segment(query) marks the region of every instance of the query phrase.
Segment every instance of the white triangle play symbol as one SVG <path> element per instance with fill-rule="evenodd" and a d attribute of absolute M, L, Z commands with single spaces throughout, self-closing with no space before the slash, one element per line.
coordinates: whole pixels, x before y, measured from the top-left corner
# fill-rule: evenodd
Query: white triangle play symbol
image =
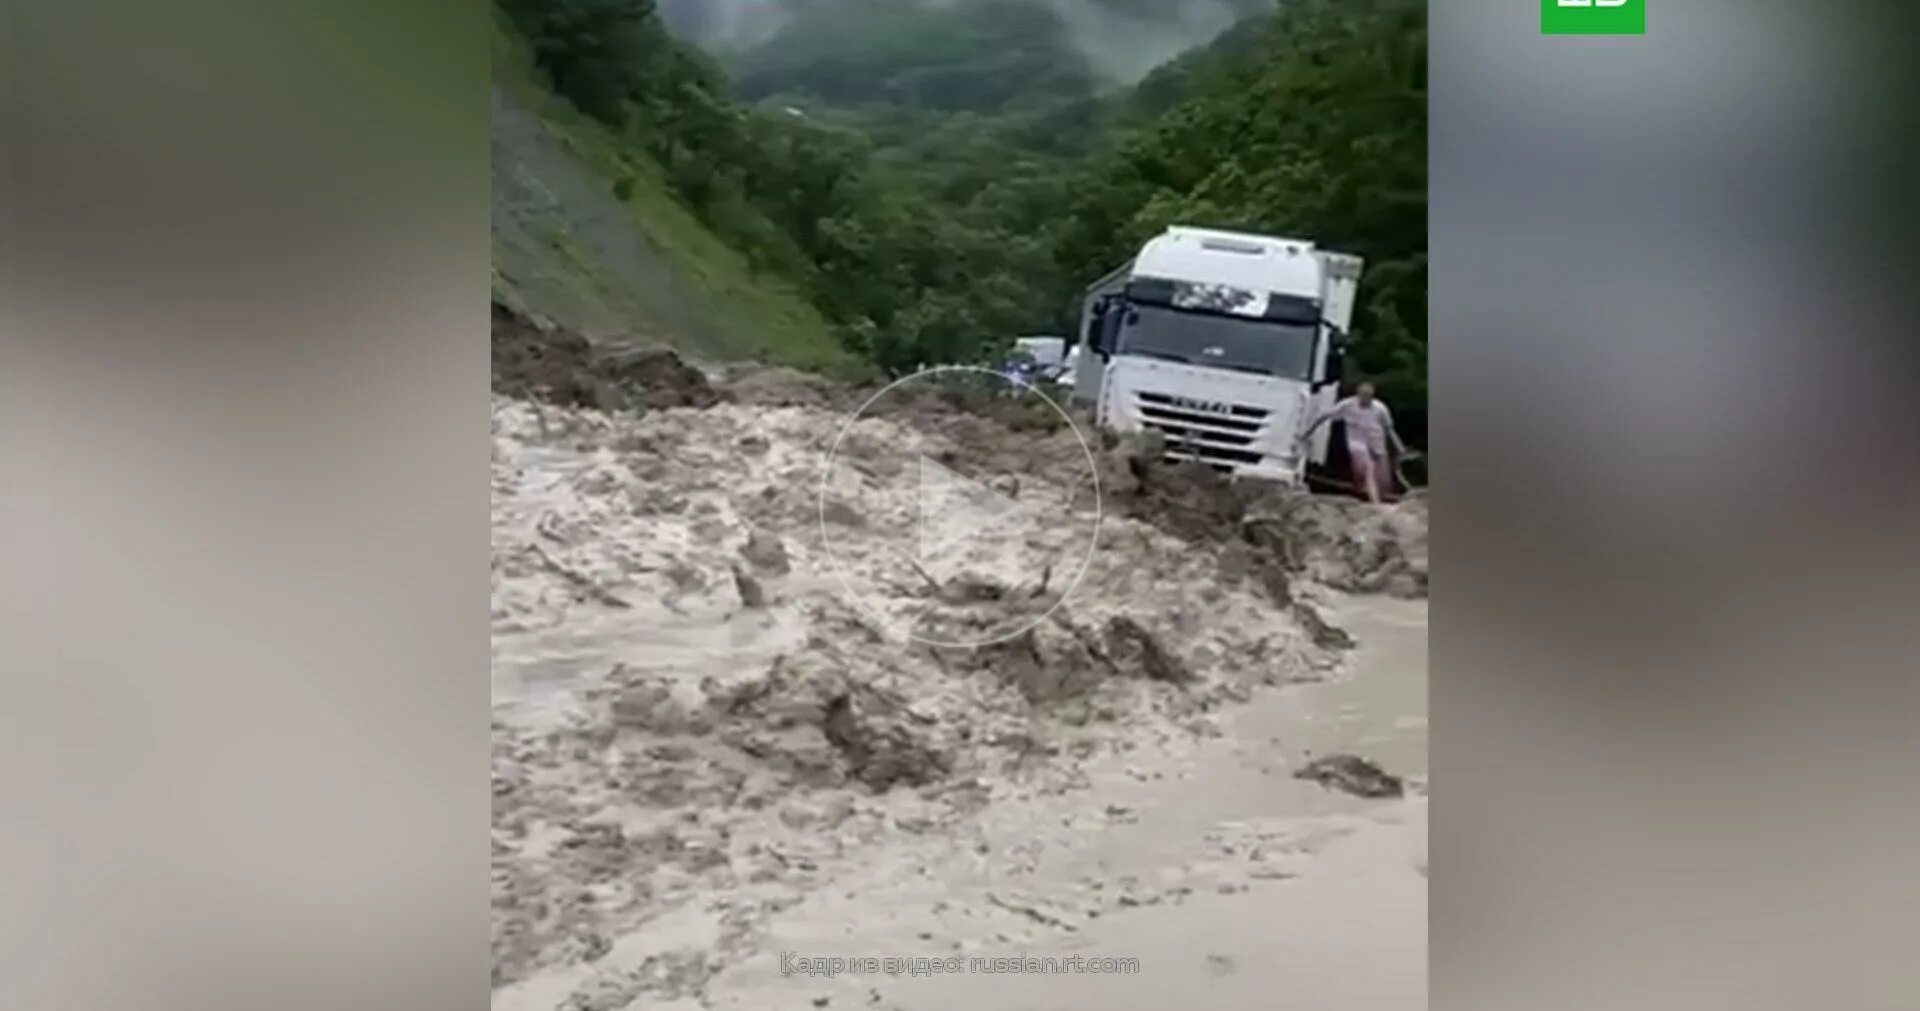
<path fill-rule="evenodd" d="M 1014 515 L 1019 509 L 1015 501 L 980 482 L 954 471 L 925 456 L 920 456 L 919 514 L 917 527 L 919 556 L 924 560 Z"/>

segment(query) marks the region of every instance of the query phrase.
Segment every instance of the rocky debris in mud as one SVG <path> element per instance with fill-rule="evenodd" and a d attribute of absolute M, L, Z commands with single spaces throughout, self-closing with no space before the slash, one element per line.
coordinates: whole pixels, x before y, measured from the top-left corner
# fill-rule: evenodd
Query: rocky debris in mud
<path fill-rule="evenodd" d="M 1010 639 L 977 648 L 945 651 L 951 656 L 950 663 L 970 669 L 983 670 L 1018 691 L 1029 703 L 1040 705 L 1083 697 L 1097 688 L 1116 668 L 1089 631 L 1074 624 L 1068 616 L 1056 614 L 1053 618 Z"/>
<path fill-rule="evenodd" d="M 1313 604 L 1303 600 L 1293 600 L 1290 607 L 1291 614 L 1316 645 L 1329 650 L 1345 651 L 1355 649 L 1357 644 L 1351 635 L 1344 630 L 1330 623 Z"/>
<path fill-rule="evenodd" d="M 1163 637 L 1135 618 L 1116 614 L 1100 631 L 1078 622 L 1068 608 L 1062 607 L 1035 626 L 1005 640 L 967 649 L 936 649 L 934 653 L 955 669 L 981 672 L 1014 689 L 1030 704 L 1044 706 L 1072 700 L 1084 701 L 1110 683 L 1141 680 L 1187 686 L 1199 679 L 1192 669 L 1161 641 Z M 1088 710 L 1088 718 L 1112 718 L 1111 709 Z"/>
<path fill-rule="evenodd" d="M 1144 434 L 1121 437 L 1102 433 L 1114 445 L 1103 455 L 1103 483 L 1123 512 L 1184 538 L 1196 542 L 1228 542 L 1235 539 L 1237 522 L 1247 506 L 1250 484 L 1233 482 L 1208 467 L 1192 462 L 1175 462 L 1164 460 L 1165 440 L 1157 431 Z"/>
<path fill-rule="evenodd" d="M 740 404 L 765 407 L 799 407 L 829 409 L 848 401 L 852 395 L 847 385 L 821 375 L 778 366 L 745 366 L 737 369 L 724 379 L 724 387 L 732 401 Z"/>
<path fill-rule="evenodd" d="M 629 1009 L 662 1007 L 662 1002 L 683 1000 L 694 1001 L 700 990 L 722 967 L 722 962 L 705 951 L 685 950 L 649 956 L 636 968 L 622 972 L 599 975 L 572 993 L 556 1007 L 556 1011 L 625 1011 Z"/>
<path fill-rule="evenodd" d="M 940 833 L 1003 795 L 1065 792 L 1084 784 L 1083 760 L 1099 752 L 1165 747 L 1214 732 L 1210 714 L 1258 687 L 1306 680 L 1337 662 L 1318 631 L 1261 585 L 1258 549 L 1229 535 L 1188 539 L 1125 509 L 1111 513 L 1072 600 L 1006 640 L 971 649 L 933 648 L 891 634 L 870 610 L 843 599 L 821 546 L 817 462 L 842 420 L 833 410 L 720 403 L 703 409 L 613 413 L 495 398 L 493 418 L 494 811 L 492 848 L 495 980 L 502 987 L 556 966 L 606 956 L 607 940 L 719 895 L 735 906 L 746 931 L 760 912 L 790 902 L 883 837 Z M 837 556 L 891 551 L 918 492 L 910 470 L 918 454 L 1013 475 L 1085 466 L 1079 441 L 1062 427 L 1015 431 L 989 418 L 945 423 L 938 404 L 860 423 L 863 461 L 900 500 L 858 510 L 828 502 Z M 933 608 L 960 633 L 1059 604 L 1068 574 L 959 566 L 939 580 L 907 578 L 875 607 Z M 688 994 L 699 974 L 685 967 L 687 983 L 633 991 L 652 1001 Z M 1246 555 L 1244 579 L 1222 580 L 1229 547 Z M 629 992 L 632 980 L 580 998 L 586 1008 Z M 1033 534 L 1072 519 L 1042 511 Z"/>
<path fill-rule="evenodd" d="M 1029 920 L 1038 925 L 1069 933 L 1075 932 L 1079 929 L 1076 925 L 1059 915 L 1041 908 L 1042 903 L 1032 899 L 1011 899 L 989 892 L 986 900 L 992 905 Z"/>
<path fill-rule="evenodd" d="M 1296 602 L 1293 575 L 1284 557 L 1257 547 L 1245 539 L 1224 544 L 1219 549 L 1218 579 L 1225 585 L 1248 583 L 1258 587 L 1277 607 L 1292 607 Z"/>
<path fill-rule="evenodd" d="M 1400 778 L 1387 773 L 1372 762 L 1354 755 L 1338 754 L 1315 759 L 1295 772 L 1295 778 L 1312 781 L 1330 789 L 1336 789 L 1360 797 L 1374 799 L 1403 797 L 1405 790 L 1404 783 Z"/>
<path fill-rule="evenodd" d="M 952 757 L 930 739 L 932 735 L 916 730 L 913 724 L 927 725 L 932 719 L 916 716 L 897 700 L 890 700 L 872 690 L 849 691 L 829 701 L 821 727 L 828 741 L 845 756 L 851 775 L 870 788 L 881 792 L 901 784 L 918 787 L 937 780 L 952 769 Z"/>
<path fill-rule="evenodd" d="M 556 561 L 536 544 L 530 550 L 542 567 L 560 577 L 578 592 L 580 597 L 611 608 L 628 609 L 631 605 L 590 578 L 567 567 Z"/>
<path fill-rule="evenodd" d="M 1428 516 L 1425 496 L 1410 497 L 1395 503 L 1376 505 L 1342 497 L 1296 494 L 1270 494 L 1250 504 L 1245 525 L 1259 532 L 1256 539 L 1279 546 L 1293 568 L 1312 580 L 1343 591 L 1366 594 L 1382 593 L 1405 598 L 1425 598 L 1428 584 Z"/>
<path fill-rule="evenodd" d="M 1421 495 L 1383 506 L 1256 481 L 1233 481 L 1202 465 L 1165 462 L 1160 435 L 1116 437 L 1102 432 L 1105 447 L 1099 457 L 1104 498 L 1114 509 L 1195 543 L 1212 543 L 1221 550 L 1223 578 L 1254 580 L 1280 607 L 1293 604 L 1293 577 L 1300 576 L 1342 591 L 1424 598 L 1427 585 L 1427 504 Z"/>
<path fill-rule="evenodd" d="M 868 416 L 880 425 L 928 434 L 937 440 L 925 455 L 942 465 L 966 474 L 976 474 L 1000 492 L 1019 491 L 1019 482 L 1005 480 L 1023 475 L 1078 475 L 1086 473 L 1088 451 L 1100 449 L 1093 425 L 1083 417 L 1077 427 L 1093 444 L 1086 444 L 1058 410 L 1036 399 L 964 395 L 959 393 L 926 391 L 885 398 L 868 406 Z M 864 458 L 884 454 L 885 446 L 869 439 L 850 448 Z"/>
<path fill-rule="evenodd" d="M 776 576 L 788 574 L 791 570 L 790 560 L 783 541 L 779 536 L 763 530 L 755 530 L 750 534 L 746 543 L 740 550 L 740 555 L 759 570 Z"/>
<path fill-rule="evenodd" d="M 497 394 L 569 407 L 614 411 L 638 408 L 707 407 L 722 401 L 724 396 L 709 383 L 704 375 L 669 349 L 624 345 L 600 347 L 583 335 L 525 316 L 496 300 L 492 307 L 492 389 Z"/>
<path fill-rule="evenodd" d="M 1106 639 L 1109 652 L 1118 666 L 1135 666 L 1150 679 L 1176 683 L 1185 683 L 1194 680 L 1194 674 L 1183 664 L 1169 654 L 1156 636 L 1130 617 L 1116 616 L 1109 620 L 1106 630 Z"/>
<path fill-rule="evenodd" d="M 666 736 L 707 733 L 716 722 L 704 697 L 678 684 L 636 673 L 621 664 L 607 675 L 606 688 L 602 693 L 608 725 L 614 730 L 638 730 Z"/>
<path fill-rule="evenodd" d="M 866 526 L 866 519 L 859 513 L 846 503 L 829 497 L 820 507 L 820 516 L 825 522 L 844 527 L 857 528 Z"/>
<path fill-rule="evenodd" d="M 600 359 L 600 365 L 630 390 L 638 391 L 640 406 L 656 409 L 683 407 L 704 408 L 723 401 L 725 394 L 712 386 L 701 371 L 685 362 L 675 352 L 661 348 L 624 347 L 606 352 Z"/>
<path fill-rule="evenodd" d="M 766 591 L 759 580 L 745 572 L 737 564 L 729 567 L 742 606 L 748 609 L 761 609 L 767 607 L 768 599 Z"/>

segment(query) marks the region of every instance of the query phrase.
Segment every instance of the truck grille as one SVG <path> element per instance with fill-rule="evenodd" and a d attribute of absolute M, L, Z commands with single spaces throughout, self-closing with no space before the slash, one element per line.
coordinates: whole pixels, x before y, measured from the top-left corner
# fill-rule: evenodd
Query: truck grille
<path fill-rule="evenodd" d="M 1196 461 L 1224 471 L 1259 463 L 1263 455 L 1256 447 L 1267 426 L 1270 411 L 1264 408 L 1220 402 L 1210 402 L 1155 393 L 1141 392 L 1136 394 L 1136 407 L 1146 427 L 1160 431 L 1167 441 L 1167 459 Z"/>

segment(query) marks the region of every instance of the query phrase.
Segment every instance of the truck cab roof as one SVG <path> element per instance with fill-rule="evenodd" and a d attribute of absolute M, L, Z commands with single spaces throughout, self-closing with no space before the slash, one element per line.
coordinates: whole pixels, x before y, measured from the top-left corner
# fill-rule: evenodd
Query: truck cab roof
<path fill-rule="evenodd" d="M 1187 227 L 1173 227 L 1148 242 L 1130 268 L 1134 278 L 1154 278 L 1234 287 L 1256 292 L 1277 292 L 1319 300 L 1324 280 L 1322 261 L 1311 241 Z"/>

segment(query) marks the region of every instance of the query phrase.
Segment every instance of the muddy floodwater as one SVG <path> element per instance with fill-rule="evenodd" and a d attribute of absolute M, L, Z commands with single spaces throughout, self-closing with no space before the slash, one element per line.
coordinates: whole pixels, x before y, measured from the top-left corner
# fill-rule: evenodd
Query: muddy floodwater
<path fill-rule="evenodd" d="M 1344 668 L 1324 681 L 1264 693 L 1224 719 L 1224 733 L 1193 748 L 1103 756 L 1088 763 L 1084 788 L 993 806 L 945 837 L 900 836 L 868 848 L 855 868 L 807 884 L 805 899 L 766 920 L 707 981 L 699 997 L 629 1005 L 673 1010 L 850 1007 L 927 1011 L 956 1007 L 990 1007 L 1018 1011 L 1079 1007 L 1159 1009 L 1200 998 L 1219 1009 L 1413 1009 L 1426 1007 L 1427 604 L 1383 598 L 1332 598 L 1329 610 L 1361 644 Z M 698 950 L 723 938 L 722 918 L 694 907 L 613 939 L 603 958 L 543 974 L 495 994 L 497 1009 L 592 1007 L 568 997 L 660 964 L 662 952 Z M 1407 799 L 1364 801 L 1292 776 L 1311 757 L 1336 752 L 1362 754 L 1410 783 Z M 876 975 L 804 973 L 800 959 L 898 959 Z M 1137 971 L 1097 973 L 1077 969 L 1073 957 L 1137 961 Z M 708 638 L 687 647 L 698 652 L 761 644 L 758 631 L 737 645 Z M 1032 972 L 988 972 L 984 961 L 1018 956 Z M 564 693 L 565 678 L 540 688 Z"/>
<path fill-rule="evenodd" d="M 1101 445 L 1097 550 L 1086 551 L 1086 497 L 1049 479 L 1085 467 L 1089 449 L 1064 427 L 1033 433 L 938 404 L 846 424 L 835 410 L 729 402 L 696 389 L 680 407 L 633 414 L 496 397 L 493 412 L 492 1006 L 499 1011 L 1153 1007 L 1204 996 L 1208 1007 L 1398 1008 L 1423 1006 L 1425 980 L 1426 628 L 1424 503 L 1385 508 L 1293 495 L 1240 504 L 1226 487 L 1136 466 L 1126 447 Z M 899 564 L 922 521 L 929 459 L 1018 497 L 1023 518 Z M 1314 761 L 1372 778 L 1365 799 L 1294 774 Z M 838 444 L 860 451 L 843 485 L 821 481 L 823 455 Z M 901 633 L 933 628 L 933 643 Z"/>
<path fill-rule="evenodd" d="M 983 814 L 979 827 L 949 844 L 893 853 L 869 871 L 837 882 L 771 925 L 765 953 L 712 981 L 705 1006 L 716 1008 L 878 1007 L 917 1011 L 964 1007 L 1027 1011 L 1064 1008 L 1161 1009 L 1202 1001 L 1208 1009 L 1364 1011 L 1426 1007 L 1427 604 L 1423 601 L 1349 598 L 1332 608 L 1361 644 L 1348 669 L 1327 682 L 1262 695 L 1226 720 L 1228 733 L 1183 756 L 1138 755 L 1095 762 L 1085 792 Z M 1291 777 L 1306 756 L 1337 751 L 1362 754 L 1411 782 L 1406 800 L 1362 801 Z M 927 957 L 926 975 L 820 977 L 794 972 L 795 957 Z M 1055 972 L 992 973 L 972 960 L 1013 957 L 1055 958 Z M 1068 971 L 1074 957 L 1138 960 L 1138 973 Z M 932 974 L 932 959 L 963 955 L 962 972 Z"/>

